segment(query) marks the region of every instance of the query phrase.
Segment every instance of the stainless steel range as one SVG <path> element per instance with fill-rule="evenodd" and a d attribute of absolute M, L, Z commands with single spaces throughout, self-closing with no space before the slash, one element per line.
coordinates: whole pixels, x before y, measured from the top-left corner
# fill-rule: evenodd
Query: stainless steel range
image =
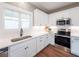
<path fill-rule="evenodd" d="M 70 30 L 69 28 L 67 32 L 66 29 L 60 29 L 62 30 L 58 30 L 58 31 L 55 35 L 55 43 L 61 45 L 65 47 L 70 48 Z"/>

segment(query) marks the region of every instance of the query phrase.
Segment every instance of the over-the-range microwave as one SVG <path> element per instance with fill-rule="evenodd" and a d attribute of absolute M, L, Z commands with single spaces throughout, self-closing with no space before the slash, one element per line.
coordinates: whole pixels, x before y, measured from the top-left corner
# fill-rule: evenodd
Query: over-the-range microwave
<path fill-rule="evenodd" d="M 63 19 L 59 19 L 56 21 L 56 25 L 71 25 L 71 19 L 69 18 L 65 18 Z"/>

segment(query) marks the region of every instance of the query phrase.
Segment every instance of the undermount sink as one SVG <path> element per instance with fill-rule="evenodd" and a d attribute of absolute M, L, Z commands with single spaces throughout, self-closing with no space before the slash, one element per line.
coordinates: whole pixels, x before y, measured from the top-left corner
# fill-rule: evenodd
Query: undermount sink
<path fill-rule="evenodd" d="M 14 42 L 22 40 L 33 37 L 29 35 L 27 36 L 25 36 L 17 38 L 11 39 L 11 42 Z"/>

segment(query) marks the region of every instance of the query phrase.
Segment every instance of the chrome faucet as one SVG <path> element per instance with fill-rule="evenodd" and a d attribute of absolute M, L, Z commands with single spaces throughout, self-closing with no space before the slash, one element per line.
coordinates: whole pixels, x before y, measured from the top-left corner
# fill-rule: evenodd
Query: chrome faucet
<path fill-rule="evenodd" d="M 23 34 L 23 29 L 21 27 L 20 31 L 20 35 L 22 38 Z"/>

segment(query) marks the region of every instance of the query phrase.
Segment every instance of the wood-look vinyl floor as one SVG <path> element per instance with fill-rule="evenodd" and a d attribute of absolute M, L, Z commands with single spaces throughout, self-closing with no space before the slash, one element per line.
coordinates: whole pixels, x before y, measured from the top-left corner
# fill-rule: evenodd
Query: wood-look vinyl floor
<path fill-rule="evenodd" d="M 75 57 L 75 56 L 67 52 L 57 48 L 51 45 L 48 45 L 47 47 L 38 53 L 35 57 Z"/>

